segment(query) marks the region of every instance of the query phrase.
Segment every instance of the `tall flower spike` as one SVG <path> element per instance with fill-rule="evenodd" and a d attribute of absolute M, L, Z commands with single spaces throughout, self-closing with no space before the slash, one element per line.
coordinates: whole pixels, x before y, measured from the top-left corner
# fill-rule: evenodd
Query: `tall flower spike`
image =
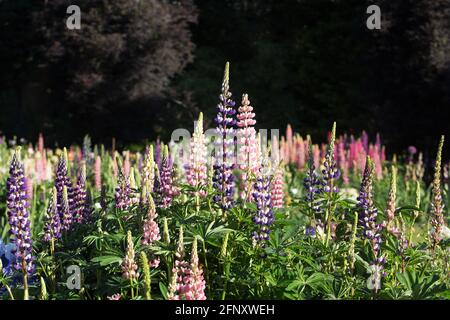
<path fill-rule="evenodd" d="M 436 160 L 434 177 L 432 185 L 431 208 L 431 218 L 430 223 L 432 227 L 430 234 L 430 238 L 433 250 L 438 244 L 442 240 L 442 235 L 441 235 L 444 224 L 444 220 L 443 209 L 444 207 L 442 199 L 441 182 L 441 165 L 442 151 L 444 143 L 444 136 L 442 136 L 439 145 Z"/>
<path fill-rule="evenodd" d="M 118 184 L 115 191 L 115 202 L 116 208 L 118 208 L 122 210 L 127 210 L 131 206 L 130 189 L 130 185 L 128 176 L 125 176 L 123 172 L 120 172 L 118 180 Z"/>
<path fill-rule="evenodd" d="M 283 191 L 284 185 L 284 164 L 280 163 L 275 170 L 275 174 L 274 179 L 271 190 L 271 197 L 273 201 L 273 207 L 276 208 L 283 208 L 284 204 L 284 189 Z"/>
<path fill-rule="evenodd" d="M 340 190 L 334 184 L 334 180 L 340 178 L 340 171 L 337 167 L 337 164 L 335 160 L 335 151 L 334 153 L 335 146 L 336 124 L 334 121 L 331 135 L 330 142 L 328 148 L 325 158 L 324 165 L 324 169 L 322 170 L 323 178 L 323 184 L 324 186 L 323 191 L 328 193 L 329 192 L 334 192 L 336 193 Z"/>
<path fill-rule="evenodd" d="M 10 233 L 12 237 L 11 243 L 15 245 L 14 253 L 15 257 L 15 262 L 14 266 L 16 270 L 21 270 L 24 278 L 24 285 L 26 289 L 26 296 L 28 293 L 27 282 L 28 276 L 33 274 L 35 269 L 32 253 L 31 224 L 28 209 L 28 204 L 26 192 L 26 179 L 24 175 L 24 168 L 19 159 L 19 151 L 16 151 L 12 159 L 9 170 L 9 176 L 7 180 L 7 198 L 8 220 L 10 228 Z"/>
<path fill-rule="evenodd" d="M 358 210 L 359 224 L 363 232 L 363 238 L 367 239 L 370 243 L 374 259 L 371 264 L 369 271 L 372 275 L 370 278 L 372 282 L 373 290 L 377 291 L 380 287 L 380 283 L 379 279 L 384 275 L 383 268 L 385 261 L 385 257 L 381 255 L 380 251 L 382 242 L 381 233 L 384 225 L 377 222 L 378 209 L 375 206 L 373 198 L 373 187 L 374 165 L 369 156 L 367 156 L 366 164 L 360 189 L 357 206 Z"/>
<path fill-rule="evenodd" d="M 72 216 L 73 200 L 73 189 L 72 184 L 68 176 L 68 161 L 67 150 L 65 147 L 63 153 L 59 158 L 58 166 L 56 171 L 55 186 L 57 190 L 57 204 L 60 220 L 62 223 L 62 230 L 68 230 L 72 221 L 71 214 Z M 68 198 L 64 199 L 64 188 L 66 188 L 67 197 Z M 67 207 L 63 208 L 64 204 Z M 68 203 L 64 203 L 65 200 Z"/>
<path fill-rule="evenodd" d="M 199 259 L 197 249 L 197 237 L 194 237 L 192 248 L 190 269 L 191 269 L 190 277 L 189 281 L 190 289 L 189 293 L 186 296 L 188 300 L 206 300 L 205 290 L 206 284 L 203 276 L 203 272 L 202 268 L 199 264 Z"/>
<path fill-rule="evenodd" d="M 390 183 L 390 188 L 388 198 L 387 206 L 386 210 L 388 223 L 389 224 L 393 221 L 395 217 L 396 201 L 396 194 L 397 174 L 397 170 L 395 166 L 392 166 L 391 178 Z"/>
<path fill-rule="evenodd" d="M 73 218 L 70 211 L 69 203 L 68 190 L 66 186 L 64 186 L 63 189 L 63 200 L 62 198 L 60 217 L 62 217 L 61 221 L 62 225 L 62 230 L 68 231 L 71 227 L 73 220 Z"/>
<path fill-rule="evenodd" d="M 138 267 L 135 261 L 135 256 L 134 245 L 132 237 L 131 231 L 127 231 L 127 245 L 126 254 L 124 259 L 122 263 L 122 274 L 123 278 L 130 280 L 133 280 L 138 278 L 139 277 L 139 273 L 137 271 Z"/>
<path fill-rule="evenodd" d="M 251 197 L 252 183 L 248 181 L 252 172 L 255 176 L 259 168 L 258 157 L 258 146 L 256 138 L 256 132 L 254 128 L 256 121 L 254 120 L 255 114 L 248 98 L 248 94 L 243 94 L 241 106 L 238 109 L 237 119 L 238 119 L 237 125 L 238 129 L 237 131 L 238 153 L 238 165 L 241 172 L 242 189 L 241 198 L 246 201 L 250 200 Z"/>
<path fill-rule="evenodd" d="M 167 208 L 171 205 L 173 197 L 175 193 L 173 182 L 173 167 L 171 159 L 168 150 L 168 146 L 164 146 L 161 164 L 161 170 L 159 178 L 159 182 L 157 185 L 156 191 L 158 195 L 158 206 L 162 208 Z"/>
<path fill-rule="evenodd" d="M 97 156 L 95 162 L 94 168 L 95 186 L 96 190 L 99 191 L 101 190 L 102 182 L 101 173 L 102 167 L 101 169 L 102 164 L 101 157 L 99 156 Z"/>
<path fill-rule="evenodd" d="M 269 241 L 270 227 L 274 221 L 273 208 L 271 196 L 270 191 L 270 178 L 262 173 L 263 167 L 262 167 L 256 181 L 254 185 L 253 199 L 257 206 L 257 210 L 253 218 L 253 222 L 257 225 L 257 230 L 253 232 L 252 238 L 254 246 L 258 245 L 263 248 L 266 246 L 266 241 Z"/>
<path fill-rule="evenodd" d="M 183 228 L 184 227 L 180 226 L 178 246 L 176 251 L 175 258 L 175 266 L 172 271 L 173 276 L 172 281 L 169 287 L 169 292 L 168 296 L 169 300 L 187 300 L 186 294 L 190 293 L 190 279 L 191 271 L 189 262 L 183 259 L 185 255 L 184 240 Z"/>
<path fill-rule="evenodd" d="M 74 190 L 74 220 L 78 223 L 83 223 L 88 219 L 90 215 L 90 211 L 88 197 L 86 187 L 86 168 L 85 164 L 83 164 L 78 176 L 76 186 Z"/>
<path fill-rule="evenodd" d="M 161 239 L 159 226 L 155 220 L 158 215 L 157 214 L 155 205 L 153 199 L 149 193 L 149 206 L 148 210 L 147 217 L 144 221 L 143 226 L 143 236 L 141 242 L 144 245 L 149 245 L 156 241 Z"/>
<path fill-rule="evenodd" d="M 312 144 L 309 139 L 309 152 L 308 165 L 305 178 L 303 184 L 306 191 L 305 199 L 309 207 L 313 214 L 321 212 L 321 202 L 317 199 L 317 195 L 321 192 L 321 182 L 316 172 L 316 168 L 314 162 L 314 157 L 313 153 Z"/>
<path fill-rule="evenodd" d="M 145 186 L 147 190 L 147 192 L 153 192 L 154 185 L 155 167 L 156 165 L 154 159 L 154 152 L 153 145 L 150 145 L 147 149 L 147 151 L 144 158 L 144 162 L 142 170 L 142 180 L 141 187 Z"/>
<path fill-rule="evenodd" d="M 57 206 L 57 191 L 55 186 L 52 191 L 51 197 L 48 204 L 47 211 L 45 218 L 44 235 L 44 241 L 49 242 L 53 241 L 61 237 L 61 224 Z"/>
<path fill-rule="evenodd" d="M 232 159 L 234 151 L 234 129 L 235 121 L 232 116 L 237 112 L 234 108 L 235 103 L 231 98 L 232 94 L 229 90 L 229 64 L 227 61 L 225 68 L 222 86 L 222 91 L 220 95 L 220 102 L 217 107 L 218 113 L 215 119 L 217 125 L 216 129 L 218 136 L 216 140 L 216 148 L 213 181 L 213 185 L 217 192 L 214 197 L 214 201 L 218 202 L 223 210 L 227 210 L 234 206 L 234 190 L 235 178 L 232 172 L 233 168 L 233 163 Z"/>
<path fill-rule="evenodd" d="M 192 139 L 190 143 L 190 147 L 189 162 L 187 170 L 187 180 L 190 185 L 197 188 L 202 187 L 206 185 L 207 173 L 207 154 L 206 139 L 203 130 L 203 113 L 200 113 L 198 120 L 195 127 Z M 195 196 L 204 196 L 206 192 L 197 192 Z"/>

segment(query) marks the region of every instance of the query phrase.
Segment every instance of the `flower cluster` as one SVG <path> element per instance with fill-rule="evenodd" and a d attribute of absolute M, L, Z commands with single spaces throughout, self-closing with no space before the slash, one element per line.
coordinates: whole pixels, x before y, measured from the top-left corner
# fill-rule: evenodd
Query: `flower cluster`
<path fill-rule="evenodd" d="M 193 136 L 190 143 L 190 148 L 189 161 L 186 174 L 187 176 L 187 182 L 192 186 L 197 188 L 202 187 L 206 185 L 207 171 L 207 152 L 206 139 L 203 130 L 203 115 L 201 112 L 194 130 Z M 198 195 L 204 196 L 206 192 L 200 191 Z"/>
<path fill-rule="evenodd" d="M 158 195 L 158 206 L 162 208 L 166 208 L 170 206 L 172 202 L 173 196 L 177 193 L 173 183 L 173 163 L 168 150 L 168 146 L 164 146 L 161 164 L 161 170 L 159 175 L 159 179 L 156 180 L 155 186 L 155 190 Z"/>
<path fill-rule="evenodd" d="M 15 261 L 14 266 L 16 270 L 21 270 L 23 274 L 32 275 L 35 269 L 32 253 L 31 224 L 28 209 L 28 203 L 26 193 L 26 179 L 24 173 L 24 169 L 23 165 L 18 158 L 18 151 L 14 155 L 10 165 L 9 173 L 9 177 L 7 180 L 7 197 L 8 219 L 10 229 L 10 233 L 12 237 L 11 243 L 15 247 L 13 252 L 15 256 Z"/>
<path fill-rule="evenodd" d="M 197 249 L 197 238 L 195 237 L 192 244 L 191 261 L 190 268 L 191 270 L 189 278 L 189 283 L 190 289 L 186 296 L 187 300 L 206 300 L 205 290 L 206 286 L 205 280 L 204 280 L 202 267 L 199 265 L 199 261 Z"/>
<path fill-rule="evenodd" d="M 60 220 L 62 224 L 62 231 L 66 231 L 70 229 L 72 222 L 72 209 L 73 205 L 72 192 L 73 191 L 71 182 L 68 175 L 68 168 L 67 164 L 68 162 L 67 151 L 68 150 L 64 149 L 64 153 L 59 158 L 56 174 L 55 181 L 55 185 L 57 192 L 57 204 L 58 212 L 60 216 Z M 66 192 L 63 191 L 66 189 Z"/>
<path fill-rule="evenodd" d="M 135 261 L 135 256 L 134 245 L 132 237 L 131 231 L 127 231 L 127 245 L 126 254 L 124 259 L 122 263 L 122 274 L 123 278 L 130 280 L 134 280 L 138 278 L 139 277 L 139 273 L 137 271 L 138 267 Z"/>
<path fill-rule="evenodd" d="M 441 187 L 441 167 L 442 151 L 444 143 L 444 136 L 442 136 L 440 142 L 437 154 L 435 166 L 435 171 L 432 186 L 431 209 L 431 218 L 430 223 L 432 227 L 430 235 L 431 244 L 434 249 L 439 242 L 440 242 L 442 238 L 441 234 L 443 229 L 444 223 L 443 206 Z"/>
<path fill-rule="evenodd" d="M 130 187 L 130 183 L 128 175 L 127 177 L 122 171 L 119 175 L 118 180 L 118 184 L 115 191 L 115 204 L 116 208 L 123 210 L 128 210 L 132 203 L 130 196 L 131 192 Z"/>
<path fill-rule="evenodd" d="M 149 199 L 149 204 L 147 216 L 143 223 L 143 236 L 141 242 L 144 245 L 149 245 L 156 241 L 161 239 L 159 226 L 155 220 L 158 215 L 157 214 L 155 205 L 153 199 L 150 194 Z"/>
<path fill-rule="evenodd" d="M 55 187 L 54 187 L 48 204 L 45 218 L 44 233 L 44 241 L 49 242 L 53 240 L 59 239 L 61 236 L 61 223 L 57 205 L 57 191 Z"/>
<path fill-rule="evenodd" d="M 249 173 L 257 174 L 259 167 L 259 150 L 258 143 L 254 126 L 257 122 L 254 120 L 255 114 L 248 98 L 248 94 L 243 94 L 241 105 L 238 109 L 237 120 L 237 127 L 239 128 L 237 131 L 238 155 L 238 166 L 241 171 L 242 190 L 241 194 L 241 198 L 247 201 L 251 199 L 251 194 L 252 184 L 248 182 L 249 177 Z"/>
<path fill-rule="evenodd" d="M 338 187 L 334 185 L 334 181 L 340 177 L 340 170 L 337 168 L 337 164 L 335 158 L 335 151 L 334 153 L 335 145 L 336 123 L 334 123 L 332 129 L 330 142 L 328 148 L 323 165 L 324 165 L 324 169 L 322 170 L 323 184 L 323 191 L 328 193 L 332 192 L 336 193 L 339 192 Z"/>
<path fill-rule="evenodd" d="M 234 129 L 235 121 L 232 116 L 237 112 L 234 108 L 235 103 L 231 98 L 231 93 L 229 90 L 229 65 L 228 61 L 225 67 L 224 77 L 222 85 L 222 91 L 220 95 L 220 102 L 217 107 L 218 113 L 215 119 L 217 126 L 216 130 L 218 135 L 215 142 L 216 146 L 213 180 L 213 185 L 217 192 L 214 197 L 214 201 L 218 202 L 222 209 L 226 210 L 234 206 L 234 190 L 235 178 L 232 172 L 233 166 L 232 158 L 234 151 Z"/>
<path fill-rule="evenodd" d="M 303 182 L 303 185 L 306 191 L 305 199 L 308 204 L 309 208 L 315 213 L 320 212 L 321 208 L 321 202 L 317 199 L 317 195 L 321 193 L 322 189 L 322 183 L 317 174 L 315 169 L 312 146 L 309 142 L 309 155 L 308 166 L 306 171 L 306 175 Z"/>
<path fill-rule="evenodd" d="M 184 242 L 183 227 L 181 226 L 180 228 L 178 245 L 177 250 L 175 256 L 175 266 L 172 270 L 172 278 L 171 282 L 169 286 L 168 299 L 171 300 L 187 300 L 187 297 L 189 297 L 190 287 L 190 281 L 191 271 L 190 266 L 188 261 L 184 260 L 185 252 L 184 246 Z"/>
<path fill-rule="evenodd" d="M 270 190 L 270 178 L 260 173 L 257 177 L 256 181 L 254 184 L 253 199 L 257 206 L 257 210 L 253 218 L 253 222 L 257 225 L 257 231 L 253 232 L 252 238 L 254 245 L 260 245 L 263 249 L 266 245 L 265 241 L 269 240 L 270 228 L 271 224 L 274 222 L 273 207 Z"/>
<path fill-rule="evenodd" d="M 83 165 L 78 176 L 76 185 L 73 192 L 74 204 L 73 216 L 74 220 L 78 223 L 82 223 L 87 221 L 90 217 L 90 213 L 91 213 L 89 205 L 89 201 L 87 192 L 86 187 L 86 167 Z"/>
<path fill-rule="evenodd" d="M 372 262 L 378 269 L 382 268 L 385 262 L 385 257 L 381 255 L 380 251 L 382 242 L 381 233 L 384 227 L 384 223 L 378 223 L 377 220 L 378 210 L 374 203 L 373 196 L 373 184 L 374 166 L 369 156 L 368 155 L 359 194 L 357 206 L 358 210 L 359 224 L 363 232 L 362 237 L 368 240 L 371 246 L 374 258 Z"/>

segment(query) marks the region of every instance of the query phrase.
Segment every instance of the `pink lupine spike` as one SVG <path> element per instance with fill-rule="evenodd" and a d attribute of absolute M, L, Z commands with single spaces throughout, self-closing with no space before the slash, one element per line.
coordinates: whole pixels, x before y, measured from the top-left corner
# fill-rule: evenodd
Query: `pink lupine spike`
<path fill-rule="evenodd" d="M 95 187 L 97 191 L 100 191 L 101 189 L 102 184 L 101 175 L 101 157 L 98 155 L 96 158 L 94 168 Z"/>

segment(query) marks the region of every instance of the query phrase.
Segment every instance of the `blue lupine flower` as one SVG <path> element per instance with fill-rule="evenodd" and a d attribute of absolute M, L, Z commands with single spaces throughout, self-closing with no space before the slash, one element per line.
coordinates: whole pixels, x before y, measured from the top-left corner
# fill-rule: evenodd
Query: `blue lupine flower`
<path fill-rule="evenodd" d="M 234 153 L 234 136 L 235 132 L 234 127 L 236 122 L 233 116 L 237 111 L 234 109 L 235 103 L 231 98 L 232 94 L 229 90 L 229 63 L 226 64 L 222 86 L 222 91 L 220 95 L 220 102 L 217 107 L 218 113 L 215 119 L 217 126 L 216 130 L 219 136 L 216 142 L 217 147 L 215 157 L 213 180 L 213 185 L 218 194 L 214 196 L 214 201 L 220 203 L 221 208 L 225 210 L 229 209 L 234 206 L 234 195 L 235 177 L 232 172 L 234 166 L 231 159 Z"/>
<path fill-rule="evenodd" d="M 14 253 L 15 249 L 15 245 L 12 243 L 6 244 L 1 241 L 3 240 L 0 240 L 0 258 L 2 265 L 2 270 L 3 274 L 7 275 L 11 275 L 13 271 L 13 267 L 15 263 L 15 255 Z"/>

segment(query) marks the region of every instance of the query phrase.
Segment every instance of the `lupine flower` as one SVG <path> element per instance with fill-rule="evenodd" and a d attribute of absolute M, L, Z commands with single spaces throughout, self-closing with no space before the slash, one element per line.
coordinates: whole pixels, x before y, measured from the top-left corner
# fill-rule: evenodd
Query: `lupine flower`
<path fill-rule="evenodd" d="M 340 171 L 337 167 L 337 164 L 335 160 L 334 148 L 335 142 L 336 123 L 334 123 L 328 148 L 325 158 L 324 165 L 324 169 L 322 170 L 323 182 L 323 191 L 328 193 L 331 192 L 337 193 L 339 191 L 338 187 L 334 185 L 334 180 L 340 178 Z"/>
<path fill-rule="evenodd" d="M 257 225 L 257 230 L 253 232 L 252 239 L 254 245 L 260 245 L 263 249 L 266 245 L 265 241 L 269 241 L 270 227 L 274 221 L 272 201 L 270 191 L 270 181 L 269 177 L 263 174 L 261 167 L 260 173 L 257 177 L 256 181 L 254 184 L 253 199 L 257 206 L 257 210 L 253 218 L 253 222 Z"/>
<path fill-rule="evenodd" d="M 62 224 L 62 230 L 68 230 L 72 222 L 72 217 L 71 219 L 73 204 L 72 192 L 73 190 L 72 185 L 70 180 L 68 176 L 68 169 L 67 164 L 68 160 L 67 151 L 64 147 L 63 155 L 60 156 L 57 168 L 55 180 L 55 186 L 57 190 L 57 204 L 58 210 Z M 64 188 L 66 188 L 67 198 L 67 203 L 64 204 L 67 208 L 62 208 L 63 204 L 64 200 Z"/>
<path fill-rule="evenodd" d="M 203 130 L 203 115 L 201 112 L 194 130 L 193 136 L 190 143 L 190 148 L 189 161 L 187 169 L 187 181 L 191 186 L 196 187 L 201 187 L 206 185 L 207 173 L 207 154 L 206 139 Z M 198 193 L 198 195 L 205 195 L 205 191 Z"/>
<path fill-rule="evenodd" d="M 359 194 L 357 207 L 359 211 L 358 215 L 359 219 L 359 224 L 363 232 L 362 236 L 369 241 L 373 253 L 374 259 L 371 263 L 371 276 L 368 280 L 372 282 L 371 286 L 375 292 L 378 291 L 381 285 L 378 279 L 385 275 L 382 272 L 385 261 L 385 257 L 381 255 L 380 249 L 382 241 L 381 234 L 382 230 L 384 227 L 384 223 L 377 223 L 378 210 L 374 204 L 373 197 L 373 184 L 374 166 L 369 156 L 368 155 L 364 172 Z"/>
<path fill-rule="evenodd" d="M 152 197 L 149 194 L 149 206 L 147 215 L 147 219 L 144 220 L 143 225 L 143 236 L 141 242 L 144 245 L 149 245 L 156 241 L 161 239 L 159 226 L 155 220 L 157 216 L 156 208 Z"/>
<path fill-rule="evenodd" d="M 131 193 L 130 187 L 129 176 L 125 176 L 123 172 L 120 172 L 118 180 L 118 184 L 115 191 L 115 204 L 116 208 L 118 208 L 122 210 L 128 210 L 131 205 L 130 193 Z"/>
<path fill-rule="evenodd" d="M 259 168 L 259 158 L 258 160 L 259 150 L 256 138 L 256 132 L 254 128 L 256 121 L 254 120 L 255 114 L 248 98 L 248 94 L 243 94 L 241 106 L 238 109 L 237 120 L 237 127 L 239 128 L 237 131 L 238 155 L 238 165 L 240 170 L 242 171 L 241 178 L 243 189 L 241 196 L 244 200 L 249 200 L 251 194 L 252 184 L 248 181 L 250 173 L 256 174 Z"/>
<path fill-rule="evenodd" d="M 44 237 L 44 241 L 49 242 L 53 240 L 59 239 L 61 236 L 61 223 L 57 205 L 57 191 L 54 186 L 47 208 L 45 219 L 44 232 L 45 230 Z"/>
<path fill-rule="evenodd" d="M 186 294 L 190 292 L 190 284 L 189 286 L 191 272 L 190 265 L 188 261 L 184 260 L 185 252 L 184 246 L 184 242 L 183 227 L 181 226 L 180 228 L 178 245 L 177 250 L 175 256 L 175 266 L 172 270 L 172 279 L 168 289 L 168 300 L 186 300 Z"/>
<path fill-rule="evenodd" d="M 61 210 L 60 214 L 62 230 L 69 231 L 73 221 L 73 217 L 70 211 L 69 199 L 68 194 L 68 190 L 66 186 L 64 186 L 63 189 L 63 196 L 60 209 Z"/>
<path fill-rule="evenodd" d="M 172 202 L 173 196 L 175 195 L 176 191 L 173 184 L 173 165 L 168 150 L 168 146 L 164 146 L 161 164 L 161 171 L 159 175 L 159 179 L 157 181 L 157 186 L 155 190 L 158 195 L 158 206 L 162 208 L 166 208 L 170 206 Z"/>
<path fill-rule="evenodd" d="M 145 187 L 148 193 L 149 192 L 153 192 L 154 187 L 155 167 L 156 165 L 154 159 L 153 145 L 150 145 L 147 149 L 144 159 L 144 161 L 142 169 L 142 178 L 141 187 Z"/>
<path fill-rule="evenodd" d="M 442 151 L 444 143 L 444 136 L 442 136 L 440 142 L 438 149 L 435 166 L 435 170 L 434 177 L 432 185 L 431 208 L 431 218 L 430 223 L 432 227 L 430 234 L 430 238 L 433 250 L 438 244 L 442 238 L 441 234 L 443 229 L 444 224 L 444 220 L 443 209 L 444 207 L 442 199 L 441 182 L 441 165 Z"/>
<path fill-rule="evenodd" d="M 277 168 L 275 172 L 274 179 L 271 190 L 271 196 L 273 203 L 273 207 L 276 208 L 283 208 L 284 206 L 284 189 L 283 191 L 284 183 L 284 167 L 281 163 Z"/>
<path fill-rule="evenodd" d="M 89 206 L 89 201 L 87 192 L 86 187 L 86 168 L 84 164 L 78 176 L 76 185 L 74 189 L 74 211 L 73 216 L 74 220 L 78 223 L 82 223 L 88 220 L 91 212 Z"/>
<path fill-rule="evenodd" d="M 31 224 L 28 209 L 29 205 L 28 204 L 26 192 L 26 179 L 24 175 L 24 169 L 23 165 L 18 158 L 18 151 L 14 155 L 10 165 L 9 174 L 6 185 L 7 189 L 7 197 L 8 219 L 10 227 L 10 233 L 12 237 L 11 243 L 15 246 L 14 252 L 15 258 L 15 262 L 14 266 L 16 270 L 21 270 L 24 276 L 24 280 L 26 281 L 26 277 L 33 274 L 35 270 L 32 253 Z"/>
<path fill-rule="evenodd" d="M 222 85 L 222 91 L 220 95 L 220 102 L 217 107 L 218 113 L 215 119 L 217 126 L 216 130 L 219 136 L 216 140 L 216 149 L 213 180 L 213 185 L 217 192 L 217 193 L 214 197 L 214 201 L 218 202 L 223 210 L 230 209 L 234 204 L 234 188 L 235 178 L 232 172 L 233 168 L 232 158 L 234 150 L 234 129 L 235 121 L 232 116 L 237 112 L 234 108 L 235 103 L 231 98 L 232 94 L 229 90 L 229 64 L 227 61 L 225 68 L 224 77 Z"/>
<path fill-rule="evenodd" d="M 305 200 L 306 200 L 310 209 L 315 213 L 320 212 L 321 208 L 321 202 L 317 199 L 317 195 L 321 193 L 322 190 L 321 187 L 322 184 L 316 172 L 315 168 L 312 147 L 311 141 L 309 144 L 309 154 L 308 167 L 306 172 L 306 176 L 303 183 L 304 187 L 306 190 Z"/>
<path fill-rule="evenodd" d="M 131 231 L 127 231 L 127 245 L 126 254 L 124 259 L 122 263 L 122 277 L 128 280 L 134 280 L 138 278 L 139 277 L 139 273 L 137 271 L 138 267 L 135 261 L 135 256 L 134 245 L 132 237 Z"/>
<path fill-rule="evenodd" d="M 131 166 L 129 155 L 129 151 L 126 151 L 125 154 L 125 156 L 123 164 L 123 171 L 126 176 L 130 176 L 130 172 Z"/>
<path fill-rule="evenodd" d="M 186 295 L 186 300 L 206 300 L 205 290 L 206 286 L 205 280 L 204 280 L 202 267 L 199 265 L 199 261 L 197 249 L 197 238 L 195 237 L 192 245 L 191 262 L 190 267 L 191 271 L 189 277 L 189 283 L 190 291 Z"/>
<path fill-rule="evenodd" d="M 101 190 L 102 182 L 101 173 L 102 167 L 101 169 L 102 164 L 101 157 L 98 155 L 96 158 L 94 168 L 95 187 L 97 191 L 99 191 Z"/>

